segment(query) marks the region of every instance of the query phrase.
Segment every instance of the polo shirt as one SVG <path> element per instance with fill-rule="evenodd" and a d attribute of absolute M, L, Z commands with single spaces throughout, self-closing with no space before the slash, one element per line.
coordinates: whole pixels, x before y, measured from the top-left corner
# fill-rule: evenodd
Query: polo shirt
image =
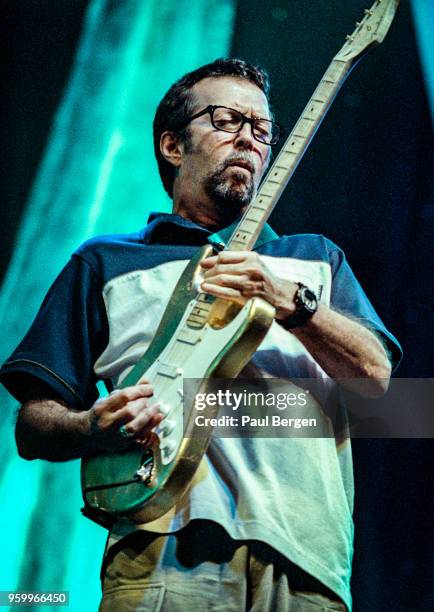
<path fill-rule="evenodd" d="M 178 278 L 200 246 L 208 242 L 221 245 L 226 242 L 233 228 L 227 228 L 216 235 L 178 215 L 152 214 L 146 227 L 137 233 L 97 237 L 86 242 L 76 250 L 49 290 L 29 331 L 0 371 L 0 380 L 19 401 L 26 398 L 26 390 L 41 382 L 74 409 L 88 409 L 98 397 L 97 382 L 102 379 L 109 391 L 119 384 L 149 347 Z M 110 545 L 137 529 L 169 533 L 179 530 L 194 518 L 216 521 L 236 540 L 256 539 L 267 543 L 331 589 L 351 608 L 350 581 L 353 546 L 353 527 L 352 516 L 354 491 L 350 437 L 344 427 L 337 438 L 270 438 L 214 437 L 188 490 L 172 510 L 160 519 L 139 526 L 123 518 L 115 524 L 110 535 Z M 358 320 L 381 336 L 395 364 L 400 358 L 400 344 L 384 326 L 351 270 L 341 249 L 321 235 L 305 234 L 279 237 L 267 225 L 254 247 L 273 273 L 282 278 L 305 284 L 315 292 L 321 303 Z M 274 321 L 248 366 L 255 376 L 290 381 L 299 378 L 314 380 L 327 395 L 335 388 L 335 383 L 296 337 Z M 319 405 L 318 416 L 324 418 Z"/>

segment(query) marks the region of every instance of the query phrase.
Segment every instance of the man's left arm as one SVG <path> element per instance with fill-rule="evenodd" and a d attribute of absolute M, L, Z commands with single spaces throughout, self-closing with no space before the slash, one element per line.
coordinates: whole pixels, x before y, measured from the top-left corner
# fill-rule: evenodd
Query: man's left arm
<path fill-rule="evenodd" d="M 351 390 L 368 397 L 379 397 L 387 391 L 391 372 L 391 365 L 385 349 L 376 334 L 359 322 L 320 303 L 316 313 L 303 325 L 291 330 L 329 376 Z M 216 256 L 205 259 L 202 263 L 204 274 L 203 290 L 210 294 L 242 304 L 251 297 L 260 297 L 272 304 L 276 310 L 276 319 L 283 324 L 296 312 L 295 298 L 298 288 L 297 284 L 274 275 L 256 253 L 223 251 Z"/>
<path fill-rule="evenodd" d="M 387 391 L 391 373 L 391 365 L 385 349 L 382 343 L 375 333 L 357 321 L 335 311 L 320 303 L 315 314 L 302 326 L 293 330 L 294 335 L 298 338 L 328 375 L 349 389 L 367 397 L 379 397 Z"/>

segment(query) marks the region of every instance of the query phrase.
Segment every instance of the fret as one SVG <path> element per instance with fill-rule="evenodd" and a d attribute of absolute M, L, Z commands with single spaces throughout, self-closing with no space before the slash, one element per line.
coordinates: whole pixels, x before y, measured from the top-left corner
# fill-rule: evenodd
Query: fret
<path fill-rule="evenodd" d="M 202 293 L 196 298 L 195 303 L 190 313 L 190 315 L 195 316 L 200 316 L 207 315 L 210 311 L 213 305 L 212 300 L 210 301 L 205 302 L 199 298 L 201 297 L 199 296 L 205 295 L 207 295 Z M 201 312 L 199 313 L 194 311 L 196 310 L 200 310 Z M 211 296 L 206 296 L 209 297 L 213 297 Z"/>
<path fill-rule="evenodd" d="M 256 209 L 260 211 L 265 211 L 269 209 L 266 207 L 262 207 L 255 204 L 251 204 L 251 209 Z"/>
<path fill-rule="evenodd" d="M 270 185 L 267 180 L 261 187 L 260 192 L 261 197 L 266 196 L 270 197 L 270 198 L 274 197 L 275 194 L 277 190 L 274 186 Z"/>
<path fill-rule="evenodd" d="M 195 315 L 201 316 L 204 313 L 208 313 L 209 311 L 209 309 L 205 308 L 206 307 L 196 305 L 191 312 Z"/>
<path fill-rule="evenodd" d="M 200 293 L 198 297 L 196 298 L 196 302 L 193 307 L 189 315 L 187 316 L 192 317 L 201 318 L 205 316 L 206 317 L 208 316 L 213 305 L 213 301 L 204 303 L 199 297 L 207 294 Z M 196 312 L 199 310 L 201 312 Z M 213 296 L 208 296 L 211 297 Z"/>
<path fill-rule="evenodd" d="M 188 323 L 203 323 L 206 318 L 207 317 L 196 315 L 195 316 L 192 312 L 187 319 Z"/>
<path fill-rule="evenodd" d="M 309 135 L 312 129 L 312 121 L 307 121 L 302 117 L 296 125 L 297 133 L 301 133 L 305 136 Z"/>
<path fill-rule="evenodd" d="M 306 119 L 311 121 L 315 121 L 318 117 L 323 109 L 324 105 L 322 103 L 320 104 L 313 100 L 310 100 L 308 104 L 304 110 L 302 116 Z"/>
<path fill-rule="evenodd" d="M 238 239 L 235 238 L 230 241 L 231 246 L 233 243 L 237 243 L 240 244 L 244 247 L 246 243 L 245 241 Z"/>
<path fill-rule="evenodd" d="M 261 209 L 265 212 L 269 210 L 269 207 L 270 203 L 265 201 L 264 202 L 265 198 L 270 198 L 271 200 L 273 196 L 267 194 L 262 192 L 262 186 L 257 196 L 256 201 L 260 204 L 264 204 L 264 207 Z M 257 208 L 261 208 L 260 207 L 256 205 Z"/>
<path fill-rule="evenodd" d="M 314 99 L 324 105 L 325 105 L 329 97 L 329 95 L 328 95 L 320 89 L 320 86 L 318 86 L 314 93 L 315 98 Z"/>
<path fill-rule="evenodd" d="M 337 66 L 333 60 L 327 69 L 327 70 L 324 76 L 325 78 L 322 80 L 327 80 L 329 79 L 334 83 L 340 78 L 343 68 L 342 64 L 340 62 Z"/>
<path fill-rule="evenodd" d="M 248 209 L 248 216 L 246 216 L 246 220 L 248 220 L 256 223 L 262 219 L 263 215 L 264 209 L 256 207 L 253 207 Z"/>
<path fill-rule="evenodd" d="M 334 90 L 334 85 L 336 84 L 327 81 L 321 80 L 316 90 L 314 95 L 317 96 L 324 97 L 326 101 L 327 100 L 329 99 L 332 94 Z"/>
<path fill-rule="evenodd" d="M 243 241 L 243 245 L 248 239 L 249 241 L 249 237 L 253 235 L 254 231 L 245 230 L 240 227 L 240 229 L 235 235 L 235 240 Z"/>
<path fill-rule="evenodd" d="M 299 140 L 291 140 L 290 144 L 287 146 L 290 146 L 292 150 L 287 150 L 286 148 L 285 153 L 286 153 L 291 156 L 291 160 L 287 160 L 292 162 L 293 160 L 293 156 L 298 154 L 298 150 L 299 150 L 301 144 Z"/>
<path fill-rule="evenodd" d="M 244 218 L 243 220 L 242 218 L 239 228 L 239 232 L 243 233 L 253 234 L 256 230 L 258 226 L 258 222 L 254 219 L 255 220 L 251 221 L 246 218 Z"/>
<path fill-rule="evenodd" d="M 291 142 L 291 146 L 293 150 L 289 150 L 281 151 L 278 158 L 280 162 L 281 161 L 282 161 L 286 162 L 285 169 L 285 171 L 288 167 L 288 165 L 292 163 L 294 159 L 294 155 L 295 157 L 299 151 L 293 149 L 296 148 L 296 142 Z M 286 158 L 283 156 L 287 156 Z"/>
<path fill-rule="evenodd" d="M 287 169 L 287 167 L 282 167 L 274 166 L 272 169 L 272 176 L 278 178 L 276 179 L 280 179 L 279 181 L 280 183 L 282 178 L 283 179 L 286 173 Z"/>

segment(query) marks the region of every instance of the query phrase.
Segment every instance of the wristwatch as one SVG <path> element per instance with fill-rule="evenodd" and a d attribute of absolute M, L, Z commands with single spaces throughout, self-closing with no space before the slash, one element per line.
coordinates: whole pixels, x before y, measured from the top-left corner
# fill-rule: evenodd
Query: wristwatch
<path fill-rule="evenodd" d="M 295 311 L 292 315 L 281 321 L 281 323 L 285 329 L 290 330 L 304 325 L 315 313 L 318 307 L 318 301 L 315 293 L 302 283 L 296 283 L 298 286 L 294 299 L 295 307 L 296 307 Z"/>

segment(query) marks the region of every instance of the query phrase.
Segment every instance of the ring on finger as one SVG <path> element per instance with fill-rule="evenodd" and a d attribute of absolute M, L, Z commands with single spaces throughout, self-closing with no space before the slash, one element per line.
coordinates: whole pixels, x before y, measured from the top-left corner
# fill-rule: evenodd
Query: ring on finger
<path fill-rule="evenodd" d="M 134 433 L 126 431 L 125 425 L 122 425 L 119 429 L 119 431 L 120 435 L 124 438 L 130 438 L 135 435 L 134 434 Z"/>

